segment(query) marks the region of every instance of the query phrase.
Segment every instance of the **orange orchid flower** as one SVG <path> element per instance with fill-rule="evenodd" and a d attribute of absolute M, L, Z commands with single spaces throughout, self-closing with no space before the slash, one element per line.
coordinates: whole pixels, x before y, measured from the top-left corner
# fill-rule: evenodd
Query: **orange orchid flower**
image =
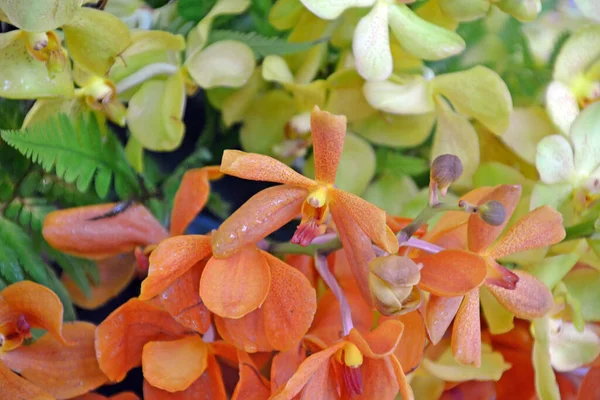
<path fill-rule="evenodd" d="M 220 342 L 211 342 L 208 333 L 203 339 L 194 331 L 180 324 L 164 309 L 138 299 L 131 299 L 108 316 L 98 327 L 96 333 L 96 355 L 101 369 L 111 381 L 118 382 L 124 379 L 129 370 L 141 365 L 144 376 L 144 399 L 177 399 L 196 398 L 201 395 L 214 399 L 227 399 L 220 369 L 215 357 L 221 355 L 228 357 L 231 352 L 231 346 Z"/>
<path fill-rule="evenodd" d="M 123 392 L 118 394 L 108 397 L 95 393 L 90 393 L 77 397 L 72 400 L 140 400 L 138 396 L 132 392 Z"/>
<path fill-rule="evenodd" d="M 286 165 L 268 156 L 227 149 L 224 153 L 220 171 L 226 174 L 246 179 L 284 184 L 263 190 L 250 199 L 230 216 L 213 235 L 213 253 L 216 258 L 224 258 L 234 255 L 247 245 L 256 243 L 301 214 L 303 218 L 292 239 L 293 243 L 308 245 L 316 237 L 324 232 L 330 214 L 344 247 L 348 249 L 354 272 L 366 300 L 370 299 L 368 288 L 368 263 L 375 255 L 371 245 L 372 241 L 387 252 L 394 253 L 398 250 L 398 243 L 393 233 L 386 224 L 386 212 L 354 195 L 335 188 L 334 183 L 346 133 L 346 118 L 328 113 L 315 106 L 311 114 L 311 126 L 315 164 L 315 181 L 296 172 Z"/>
<path fill-rule="evenodd" d="M 540 318 L 553 307 L 553 297 L 547 287 L 533 276 L 522 271 L 510 271 L 495 260 L 517 252 L 544 247 L 560 242 L 565 236 L 561 214 L 547 206 L 537 208 L 520 219 L 503 234 L 501 234 L 514 211 L 521 194 L 520 186 L 500 185 L 495 187 L 477 189 L 462 199 L 480 206 L 489 201 L 499 201 L 506 211 L 506 219 L 501 225 L 493 226 L 484 222 L 478 214 L 467 215 L 459 212 L 450 212 L 441 219 L 434 229 L 424 237 L 431 242 L 450 249 L 431 255 L 418 255 L 414 261 L 422 264 L 420 287 L 431 293 L 426 310 L 426 325 L 431 341 L 437 344 L 454 318 L 452 349 L 456 360 L 464 364 L 480 366 L 481 342 L 479 303 L 479 287 L 483 284 L 503 306 L 518 317 L 527 319 Z"/>
<path fill-rule="evenodd" d="M 106 382 L 107 378 L 99 368 L 94 349 L 94 341 L 95 325 L 84 322 L 76 322 L 63 325 L 63 307 L 58 297 L 48 288 L 30 281 L 21 281 L 8 286 L 0 292 L 0 399 L 67 399 L 81 395 L 100 386 Z M 48 332 L 29 346 L 24 344 L 24 339 L 31 338 L 31 328 L 42 328 Z"/>

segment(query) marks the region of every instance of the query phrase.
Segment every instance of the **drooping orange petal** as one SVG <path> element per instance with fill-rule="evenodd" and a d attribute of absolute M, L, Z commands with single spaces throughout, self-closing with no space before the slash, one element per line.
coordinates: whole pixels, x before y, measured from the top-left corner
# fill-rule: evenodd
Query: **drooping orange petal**
<path fill-rule="evenodd" d="M 54 292 L 42 285 L 31 281 L 22 281 L 12 284 L 1 291 L 0 295 L 6 303 L 12 312 L 23 315 L 30 326 L 44 329 L 54 336 L 58 340 L 62 343 L 66 343 L 62 335 L 63 319 L 63 306 L 59 298 Z"/>
<path fill-rule="evenodd" d="M 4 399 L 19 400 L 54 400 L 53 396 L 13 372 L 0 361 L 0 398 Z"/>
<path fill-rule="evenodd" d="M 135 273 L 135 257 L 130 253 L 115 256 L 96 262 L 100 278 L 99 285 L 91 285 L 91 295 L 88 299 L 71 277 L 66 274 L 62 275 L 61 280 L 76 305 L 81 308 L 91 310 L 95 309 L 103 305 L 108 301 L 118 295 L 122 290 L 126 288 L 133 278 Z"/>
<path fill-rule="evenodd" d="M 268 399 L 271 393 L 270 384 L 260 373 L 252 361 L 248 354 L 238 350 L 239 366 L 239 380 L 235 388 L 232 396 L 232 400 L 264 400 Z"/>
<path fill-rule="evenodd" d="M 170 224 L 170 236 L 182 235 L 187 227 L 201 210 L 203 209 L 207 201 L 210 192 L 209 177 L 210 168 L 216 167 L 207 167 L 189 170 L 183 176 L 179 187 L 174 198 Z"/>
<path fill-rule="evenodd" d="M 514 272 L 519 278 L 517 283 L 515 289 L 511 290 L 492 284 L 486 284 L 486 288 L 490 291 L 502 306 L 520 318 L 529 319 L 541 318 L 553 307 L 554 303 L 552 294 L 545 284 L 540 281 L 532 275 L 523 271 L 515 270 Z"/>
<path fill-rule="evenodd" d="M 358 287 L 365 301 L 369 305 L 373 304 L 368 282 L 369 270 L 369 262 L 376 257 L 375 255 L 371 241 L 367 235 L 362 231 L 357 222 L 342 210 L 331 206 L 331 213 L 334 221 L 347 258 Z"/>
<path fill-rule="evenodd" d="M 426 326 L 429 338 L 433 344 L 437 344 L 443 337 L 455 316 L 463 300 L 463 296 L 451 297 L 444 297 L 433 295 L 431 295 L 428 300 L 425 315 Z"/>
<path fill-rule="evenodd" d="M 313 354 L 301 363 L 295 374 L 289 379 L 287 383 L 276 392 L 272 396 L 271 400 L 287 400 L 291 399 L 300 392 L 309 381 L 318 373 L 323 374 L 325 369 L 328 369 L 330 360 L 333 355 L 347 343 L 339 342 L 323 350 Z M 317 391 L 313 390 L 312 393 L 318 393 L 323 396 L 326 395 L 325 390 Z"/>
<path fill-rule="evenodd" d="M 315 177 L 317 181 L 334 184 L 337 170 L 340 160 L 345 138 L 347 120 L 345 116 L 335 115 L 325 111 L 321 111 L 318 106 L 315 106 L 311 113 L 311 132 L 315 164 Z"/>
<path fill-rule="evenodd" d="M 202 260 L 210 256 L 211 252 L 210 237 L 202 235 L 186 235 L 182 236 L 173 237 L 163 241 L 150 255 L 150 264 L 148 272 L 148 276 L 142 283 L 141 288 L 140 299 L 146 300 L 158 295 L 168 288 L 176 280 L 188 271 L 195 265 Z"/>
<path fill-rule="evenodd" d="M 169 313 L 150 304 L 134 298 L 129 301 L 111 313 L 96 329 L 96 355 L 102 371 L 113 381 L 121 381 L 131 368 L 141 365 L 143 347 L 148 341 L 165 340 L 175 340 L 180 338 L 187 330 L 174 320 Z"/>
<path fill-rule="evenodd" d="M 535 374 L 532 362 L 532 356 L 531 351 L 526 351 L 502 348 L 498 348 L 506 362 L 511 364 L 511 368 L 504 372 L 501 378 L 496 384 L 496 400 L 525 400 L 536 399 L 535 378 Z"/>
<path fill-rule="evenodd" d="M 501 225 L 497 226 L 491 225 L 482 220 L 479 214 L 473 214 L 469 217 L 468 224 L 468 238 L 469 250 L 478 253 L 488 248 L 496 239 L 505 227 L 514 211 L 521 196 L 521 186 L 517 185 L 499 185 L 479 201 L 476 205 L 481 205 L 489 201 L 494 200 L 498 201 L 504 206 L 506 213 L 506 219 Z"/>
<path fill-rule="evenodd" d="M 407 380 L 402 367 L 399 361 L 395 356 L 391 356 L 390 359 L 392 363 L 396 377 L 397 382 L 399 390 L 403 400 L 414 400 L 414 395 L 412 389 Z"/>
<path fill-rule="evenodd" d="M 197 332 L 204 333 L 207 331 L 210 325 L 210 312 L 201 299 L 199 293 L 200 278 L 205 264 L 202 260 L 172 283 L 161 295 L 161 301 L 166 310 L 172 315 L 174 319 L 182 325 Z"/>
<path fill-rule="evenodd" d="M 210 258 L 205 267 L 200 282 L 200 295 L 208 309 L 219 316 L 227 318 L 239 318 L 251 312 L 261 306 L 267 297 L 271 283 L 271 269 L 263 254 L 254 246 L 247 246 L 243 250 L 229 258 L 225 259 Z"/>
<path fill-rule="evenodd" d="M 591 368 L 586 375 L 583 380 L 580 387 L 578 394 L 578 400 L 597 399 L 600 395 L 600 368 Z"/>
<path fill-rule="evenodd" d="M 538 208 L 532 211 L 520 219 L 495 243 L 489 248 L 487 253 L 494 259 L 498 259 L 508 255 L 527 250 L 541 248 L 555 244 L 561 241 L 565 236 L 565 232 L 562 215 L 551 207 L 546 205 Z"/>
<path fill-rule="evenodd" d="M 143 391 L 144 395 L 144 400 L 196 400 L 200 399 L 221 400 L 226 400 L 227 396 L 222 377 L 220 368 L 214 356 L 210 354 L 207 357 L 207 366 L 205 372 L 189 387 L 186 390 L 172 393 L 153 387 L 148 381 L 144 381 Z"/>
<path fill-rule="evenodd" d="M 265 351 L 272 351 L 273 349 L 267 338 L 264 325 L 264 314 L 261 309 L 257 309 L 241 318 L 235 319 L 222 318 L 215 315 L 214 319 L 216 328 L 222 338 L 236 347 L 249 353 Z"/>
<path fill-rule="evenodd" d="M 144 378 L 153 386 L 170 392 L 183 391 L 192 385 L 204 372 L 207 366 L 207 356 L 209 347 L 198 335 L 194 334 L 177 340 L 169 341 L 152 341 L 145 344 L 143 348 L 142 357 L 142 366 Z"/>
<path fill-rule="evenodd" d="M 382 358 L 391 355 L 396 349 L 401 338 L 404 326 L 400 321 L 389 319 L 386 320 L 373 330 L 362 335 L 355 329 L 351 329 L 348 339 L 355 344 L 363 355 L 370 358 Z"/>
<path fill-rule="evenodd" d="M 311 325 L 317 308 L 316 294 L 315 290 L 303 274 L 270 254 L 262 252 L 271 269 L 271 284 L 269 292 L 262 308 L 267 338 L 274 349 L 284 351 L 291 348 L 300 341 Z"/>
<path fill-rule="evenodd" d="M 331 210 L 335 209 L 340 213 L 346 214 L 355 221 L 363 232 L 377 245 L 389 253 L 396 253 L 398 250 L 398 242 L 393 232 L 386 224 L 386 215 L 385 211 L 366 201 L 355 195 L 333 188 L 333 202 L 331 205 Z"/>
<path fill-rule="evenodd" d="M 392 364 L 391 357 L 386 357 L 382 359 L 375 359 L 365 358 L 362 365 L 360 366 L 360 370 L 362 377 L 362 393 L 359 395 L 342 395 L 342 398 L 348 398 L 365 400 L 374 399 L 394 399 L 399 391 L 398 382 L 396 378 L 395 370 Z"/>
<path fill-rule="evenodd" d="M 218 357 L 223 362 L 227 365 L 233 368 L 237 368 L 238 364 L 238 359 L 237 348 L 231 344 L 223 340 L 218 340 L 210 343 L 211 353 Z"/>
<path fill-rule="evenodd" d="M 465 295 L 454 322 L 452 334 L 452 352 L 457 362 L 466 365 L 471 365 L 478 368 L 481 364 L 481 333 L 479 307 L 479 289 L 476 288 Z"/>
<path fill-rule="evenodd" d="M 249 180 L 271 182 L 300 187 L 307 188 L 315 184 L 314 181 L 298 173 L 288 166 L 281 162 L 271 157 L 264 155 L 252 153 L 247 153 L 237 150 L 225 150 L 223 154 L 220 171 L 226 174 Z"/>
<path fill-rule="evenodd" d="M 308 255 L 304 255 L 288 254 L 290 255 L 285 255 L 284 260 L 286 263 L 300 271 L 304 276 L 308 279 L 312 286 L 316 288 L 318 279 L 319 277 L 314 265 L 314 258 Z"/>
<path fill-rule="evenodd" d="M 449 297 L 460 296 L 477 287 L 484 281 L 487 271 L 485 260 L 476 254 L 467 251 L 450 249 L 442 251 L 436 254 L 419 256 L 414 259 L 415 262 L 423 264 L 419 286 L 424 290 L 436 295 Z"/>
<path fill-rule="evenodd" d="M 57 398 L 63 399 L 75 397 L 88 392 L 106 383 L 108 379 L 101 370 L 96 359 L 94 346 L 95 330 L 95 325 L 85 322 L 76 322 L 64 325 L 63 334 L 70 344 L 66 346 L 55 339 L 52 335 L 46 334 L 29 346 L 23 346 L 16 350 L 0 355 L 1 362 L 14 371 L 18 372 L 23 377 L 45 391 Z"/>
<path fill-rule="evenodd" d="M 423 357 L 426 339 L 426 333 L 424 320 L 419 311 L 416 310 L 395 318 L 404 324 L 404 328 L 401 339 L 394 353 L 396 357 L 402 366 L 404 373 L 409 373 L 418 367 Z"/>
<path fill-rule="evenodd" d="M 283 352 L 280 352 L 273 357 L 271 368 L 271 392 L 274 392 L 287 383 L 287 381 L 291 378 L 298 368 L 301 363 L 306 359 L 306 351 L 299 342 L 295 347 Z"/>
<path fill-rule="evenodd" d="M 225 258 L 234 254 L 246 245 L 253 244 L 264 238 L 300 214 L 302 205 L 308 193 L 306 189 L 286 185 L 282 185 L 265 189 L 255 195 L 251 198 L 222 223 L 218 230 L 213 233 L 212 240 L 213 255 L 218 258 Z"/>
<path fill-rule="evenodd" d="M 97 219 L 113 210 L 117 203 L 87 206 L 50 212 L 44 220 L 43 236 L 51 246 L 63 252 L 88 258 L 103 258 L 133 251 L 135 247 L 158 243 L 168 237 L 168 233 L 149 211 L 144 206 L 137 204 L 131 206 L 124 211 L 114 216 Z"/>

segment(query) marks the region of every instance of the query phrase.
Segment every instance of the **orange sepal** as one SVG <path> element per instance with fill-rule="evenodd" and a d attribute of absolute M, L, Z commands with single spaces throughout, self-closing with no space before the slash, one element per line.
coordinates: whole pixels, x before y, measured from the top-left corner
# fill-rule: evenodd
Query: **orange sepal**
<path fill-rule="evenodd" d="M 481 333 L 479 309 L 479 289 L 477 288 L 466 294 L 456 316 L 453 327 L 451 345 L 453 354 L 457 362 L 466 365 L 471 365 L 479 368 L 481 364 Z"/>
<path fill-rule="evenodd" d="M 487 400 L 495 398 L 495 386 L 493 381 L 467 381 L 459 384 L 453 388 L 445 392 L 439 400 L 453 400 L 458 398 L 462 399 L 477 400 Z"/>
<path fill-rule="evenodd" d="M 298 270 L 308 279 L 311 284 L 311 286 L 316 288 L 319 277 L 314 265 L 314 258 L 310 256 L 306 255 L 296 254 L 288 254 L 290 255 L 285 255 L 284 260 L 286 263 Z"/>
<path fill-rule="evenodd" d="M 46 334 L 29 346 L 23 346 L 16 350 L 0 355 L 1 360 L 6 366 L 37 386 L 57 398 L 62 399 L 70 398 L 84 394 L 106 383 L 108 379 L 100 369 L 96 359 L 94 345 L 95 325 L 85 322 L 75 322 L 71 324 L 65 324 L 63 331 L 65 338 L 70 342 L 67 346 L 57 341 L 52 335 Z M 5 398 L 16 398 L 14 397 L 1 397 Z"/>
<path fill-rule="evenodd" d="M 121 392 L 121 393 L 108 397 L 95 393 L 88 393 L 84 395 L 76 397 L 72 400 L 141 400 L 135 393 L 131 392 Z"/>
<path fill-rule="evenodd" d="M 187 235 L 182 236 L 173 237 L 163 241 L 150 255 L 150 264 L 148 272 L 148 276 L 142 283 L 141 288 L 140 299 L 146 300 L 158 295 L 168 288 L 177 279 L 184 274 L 196 264 L 211 255 L 210 237 L 202 235 Z"/>
<path fill-rule="evenodd" d="M 410 224 L 414 220 L 411 218 L 395 216 L 391 216 L 387 215 L 386 218 L 386 222 L 388 226 L 396 234 Z M 427 232 L 428 224 L 422 224 L 413 235 L 415 237 L 420 237 L 424 236 Z"/>
<path fill-rule="evenodd" d="M 163 340 L 174 340 L 181 337 L 187 330 L 174 320 L 169 313 L 150 304 L 134 298 L 130 300 L 111 313 L 96 329 L 96 355 L 102 371 L 113 381 L 121 381 L 131 368 L 141 365 L 143 347 L 148 341 Z"/>
<path fill-rule="evenodd" d="M 479 286 L 484 280 L 487 274 L 487 270 L 485 260 L 478 255 L 467 251 L 452 249 L 442 251 L 436 254 L 420 256 L 414 259 L 415 263 L 420 263 L 424 265 L 421 271 L 421 279 L 419 285 L 422 289 L 438 296 L 443 296 L 450 297 L 462 295 Z"/>
<path fill-rule="evenodd" d="M 284 225 L 300 214 L 302 205 L 308 193 L 306 189 L 285 185 L 266 188 L 252 197 L 223 222 L 217 231 L 213 232 L 212 239 L 212 245 L 213 255 L 218 258 L 225 258 L 231 256 L 247 245 L 256 243 Z"/>
<path fill-rule="evenodd" d="M 214 319 L 216 327 L 221 337 L 226 341 L 232 344 L 236 347 L 249 353 L 274 351 L 267 338 L 264 326 L 264 313 L 260 308 L 238 319 L 234 319 L 222 318 L 215 315 Z"/>
<path fill-rule="evenodd" d="M 300 341 L 311 325 L 317 308 L 316 292 L 303 274 L 270 254 L 262 252 L 269 265 L 271 272 L 271 286 L 267 297 L 262 308 L 264 315 L 265 330 L 267 338 L 273 348 L 282 351 L 288 350 Z"/>
<path fill-rule="evenodd" d="M 501 352 L 505 362 L 511 364 L 511 368 L 504 372 L 501 378 L 496 384 L 496 400 L 528 400 L 537 398 L 535 384 L 535 374 L 532 362 L 532 355 L 531 350 L 527 351 L 502 348 L 497 348 Z"/>
<path fill-rule="evenodd" d="M 205 263 L 201 261 L 177 279 L 162 293 L 161 298 L 162 305 L 173 317 L 178 322 L 182 325 L 197 332 L 204 333 L 207 331 L 210 325 L 210 312 L 201 299 L 199 293 L 199 289 L 200 279 Z"/>
<path fill-rule="evenodd" d="M 208 199 L 210 191 L 209 179 L 213 179 L 218 178 L 221 174 L 216 167 L 205 167 L 189 170 L 183 176 L 180 185 L 174 197 L 170 225 L 170 236 L 182 235 L 187 227 L 201 210 L 203 209 Z"/>
<path fill-rule="evenodd" d="M 264 155 L 252 153 L 247 153 L 237 150 L 225 150 L 223 154 L 220 171 L 225 174 L 248 180 L 271 182 L 300 187 L 307 188 L 315 184 L 314 181 L 298 173 L 288 166 L 281 162 L 271 157 Z"/>
<path fill-rule="evenodd" d="M 488 248 L 496 239 L 505 227 L 514 211 L 521 196 L 521 186 L 517 185 L 499 185 L 492 191 L 482 198 L 475 204 L 481 205 L 489 201 L 494 200 L 498 201 L 504 206 L 506 213 L 505 221 L 500 226 L 494 226 L 487 223 L 477 214 L 473 214 L 469 217 L 468 224 L 468 242 L 469 250 L 478 253 Z"/>
<path fill-rule="evenodd" d="M 197 335 L 193 334 L 177 340 L 169 341 L 152 341 L 145 344 L 143 348 L 142 357 L 142 366 L 144 378 L 153 386 L 169 392 L 183 391 L 190 387 L 204 372 L 207 367 L 207 358 L 209 346 Z"/>
<path fill-rule="evenodd" d="M 63 273 L 61 280 L 76 305 L 81 308 L 89 310 L 97 309 L 116 296 L 124 290 L 134 277 L 135 271 L 135 257 L 130 253 L 115 256 L 96 262 L 100 278 L 99 285 L 91 285 L 91 297 L 87 297 L 69 275 Z"/>
<path fill-rule="evenodd" d="M 211 353 L 218 357 L 220 361 L 229 366 L 233 368 L 237 368 L 238 364 L 238 359 L 237 348 L 231 344 L 223 340 L 218 340 L 210 343 Z"/>
<path fill-rule="evenodd" d="M 562 215 L 551 207 L 546 205 L 535 209 L 520 219 L 495 243 L 489 248 L 487 253 L 494 259 L 498 259 L 508 255 L 527 250 L 541 248 L 555 244 L 564 239 L 566 233 L 564 228 Z"/>
<path fill-rule="evenodd" d="M 523 271 L 515 270 L 513 273 L 517 275 L 519 279 L 514 290 L 510 290 L 493 284 L 486 284 L 487 289 L 491 292 L 501 305 L 521 319 L 530 319 L 541 318 L 553 307 L 554 303 L 552 294 L 545 284 L 540 281 L 532 275 Z"/>
<path fill-rule="evenodd" d="M 260 373 L 247 353 L 238 350 L 239 368 L 239 380 L 232 395 L 232 400 L 264 400 L 268 399 L 271 393 L 270 384 Z"/>
<path fill-rule="evenodd" d="M 418 367 L 423 357 L 426 339 L 426 332 L 423 318 L 417 309 L 411 312 L 395 318 L 404 324 L 404 328 L 401 339 L 394 353 L 396 357 L 402 366 L 404 373 L 409 373 Z M 384 320 L 380 317 L 380 321 Z"/>
<path fill-rule="evenodd" d="M 206 306 L 210 311 L 224 318 L 239 318 L 251 312 L 261 306 L 267 297 L 271 283 L 271 269 L 263 254 L 254 246 L 247 246 L 243 250 L 229 258 L 225 259 L 210 258 L 205 267 L 200 282 L 200 295 Z"/>
<path fill-rule="evenodd" d="M 458 311 L 463 299 L 463 296 L 451 297 L 444 297 L 431 295 L 428 300 L 425 315 L 425 323 L 430 341 L 435 345 L 440 342 Z"/>
<path fill-rule="evenodd" d="M 586 375 L 583 380 L 580 387 L 578 394 L 578 400 L 582 400 L 595 399 L 600 396 L 600 368 L 591 368 Z"/>
<path fill-rule="evenodd" d="M 334 188 L 332 192 L 333 196 L 333 202 L 331 206 L 332 211 L 335 208 L 338 213 L 346 214 L 355 221 L 363 232 L 376 244 L 388 253 L 397 253 L 399 246 L 397 239 L 393 232 L 386 223 L 386 215 L 385 211 L 353 194 Z M 338 227 L 338 231 L 342 228 Z"/>
<path fill-rule="evenodd" d="M 274 392 L 286 384 L 288 380 L 292 377 L 300 365 L 306 358 L 306 351 L 302 346 L 300 342 L 297 345 L 289 350 L 279 353 L 273 357 L 271 368 L 271 391 Z"/>
<path fill-rule="evenodd" d="M 210 354 L 207 357 L 207 366 L 205 372 L 189 387 L 185 390 L 171 393 L 152 386 L 145 379 L 143 388 L 144 400 L 195 400 L 199 399 L 226 400 L 227 396 L 222 377 L 220 368 L 214 356 Z"/>
<path fill-rule="evenodd" d="M 390 359 L 392 363 L 397 381 L 398 387 L 403 400 L 414 400 L 414 394 L 410 385 L 406 379 L 402 366 L 399 361 L 394 355 Z"/>
<path fill-rule="evenodd" d="M 340 161 L 346 133 L 346 127 L 347 121 L 346 117 L 332 114 L 326 111 L 322 111 L 316 105 L 311 112 L 311 134 L 312 138 L 315 167 L 315 177 L 317 181 L 324 182 L 330 184 L 335 183 L 336 172 Z"/>
<path fill-rule="evenodd" d="M 373 399 L 394 399 L 398 393 L 399 389 L 396 371 L 392 363 L 392 357 L 387 357 L 382 359 L 377 359 L 365 358 L 360 368 L 360 373 L 362 377 L 362 386 L 361 384 L 362 393 L 358 394 L 350 393 L 345 384 L 341 384 L 342 394 L 342 399 L 370 400 Z"/>
<path fill-rule="evenodd" d="M 401 339 L 404 326 L 400 321 L 390 319 L 385 321 L 372 331 L 366 333 L 362 335 L 355 329 L 351 330 L 348 336 L 348 340 L 355 344 L 362 354 L 369 358 L 382 358 L 391 355 L 396 349 Z"/>
<path fill-rule="evenodd" d="M 112 211 L 117 203 L 81 207 L 51 212 L 45 217 L 43 227 L 43 236 L 51 246 L 63 252 L 88 258 L 99 259 L 133 251 L 135 247 L 158 243 L 168 237 L 168 233 L 149 211 L 144 206 L 137 204 L 114 216 L 92 220 Z"/>
<path fill-rule="evenodd" d="M 0 363 L 0 398 L 4 399 L 27 400 L 54 400 L 54 397 L 40 388 L 29 382 L 12 371 L 1 362 Z"/>
<path fill-rule="evenodd" d="M 46 330 L 62 343 L 67 344 L 62 334 L 63 320 L 63 306 L 59 298 L 53 291 L 42 285 L 31 281 L 21 281 L 10 285 L 0 292 L 0 299 L 3 299 L 13 315 L 23 315 L 28 324 L 32 327 L 37 327 Z M 6 316 L 0 316 L 0 319 L 4 320 Z"/>

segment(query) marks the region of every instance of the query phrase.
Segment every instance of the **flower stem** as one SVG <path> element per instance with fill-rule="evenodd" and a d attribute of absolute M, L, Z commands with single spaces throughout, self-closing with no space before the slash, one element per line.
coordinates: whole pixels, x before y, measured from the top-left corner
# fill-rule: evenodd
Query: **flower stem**
<path fill-rule="evenodd" d="M 458 206 L 451 205 L 443 203 L 439 203 L 432 205 L 428 206 L 421 211 L 413 220 L 413 221 L 400 231 L 397 235 L 398 240 L 400 244 L 401 244 L 409 240 L 414 233 L 423 225 L 439 212 L 454 211 L 464 211 L 464 209 Z"/>
<path fill-rule="evenodd" d="M 404 246 L 409 247 L 420 249 L 428 252 L 434 254 L 444 250 L 444 248 L 420 239 L 410 237 L 406 242 L 400 244 L 400 246 Z"/>
<path fill-rule="evenodd" d="M 164 74 L 169 75 L 175 74 L 179 69 L 179 67 L 175 65 L 167 63 L 154 63 L 145 67 L 123 79 L 116 84 L 117 93 L 122 93 L 135 86 L 155 76 Z"/>
<path fill-rule="evenodd" d="M 350 308 L 349 304 L 341 288 L 328 266 L 327 255 L 319 252 L 316 252 L 314 256 L 315 260 L 315 266 L 321 277 L 337 299 L 340 305 L 341 316 L 342 320 L 343 336 L 347 336 L 353 328 L 353 325 Z"/>
<path fill-rule="evenodd" d="M 323 253 L 329 253 L 342 248 L 341 240 L 335 235 L 323 235 L 323 236 L 316 238 L 312 243 L 305 247 L 288 242 L 280 243 L 272 243 L 268 249 L 271 253 L 282 254 L 296 254 L 313 255 L 318 252 Z"/>

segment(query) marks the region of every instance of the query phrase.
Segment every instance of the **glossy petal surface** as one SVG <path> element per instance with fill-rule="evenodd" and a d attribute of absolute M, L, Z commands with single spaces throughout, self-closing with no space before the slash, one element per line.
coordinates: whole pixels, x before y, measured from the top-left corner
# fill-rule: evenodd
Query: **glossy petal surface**
<path fill-rule="evenodd" d="M 487 270 L 484 259 L 475 254 L 461 250 L 445 250 L 434 255 L 419 256 L 413 261 L 423 264 L 419 286 L 424 290 L 436 295 L 450 297 L 463 295 L 480 285 L 484 280 L 487 274 Z"/>

